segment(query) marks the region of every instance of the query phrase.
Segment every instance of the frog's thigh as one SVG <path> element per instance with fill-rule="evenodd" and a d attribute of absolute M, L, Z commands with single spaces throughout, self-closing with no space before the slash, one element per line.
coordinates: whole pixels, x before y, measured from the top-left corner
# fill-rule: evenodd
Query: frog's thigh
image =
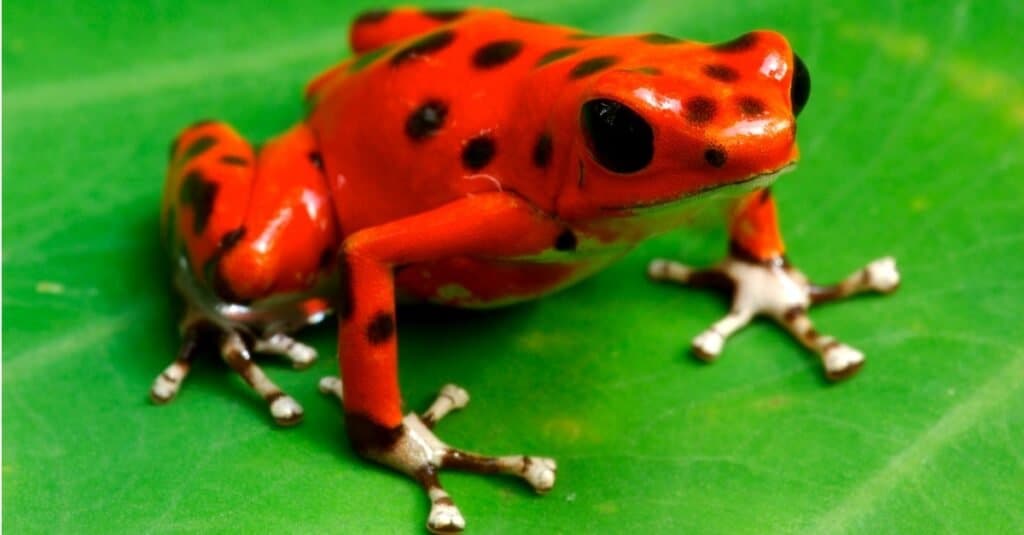
<path fill-rule="evenodd" d="M 234 245 L 223 254 L 216 272 L 219 289 L 238 299 L 255 299 L 269 294 L 301 290 L 310 287 L 320 271 L 328 269 L 334 258 L 338 239 L 331 201 L 323 175 L 322 159 L 312 134 L 305 125 L 299 125 L 262 146 L 256 161 L 255 178 L 248 200 L 244 222 L 237 230 L 239 237 Z"/>

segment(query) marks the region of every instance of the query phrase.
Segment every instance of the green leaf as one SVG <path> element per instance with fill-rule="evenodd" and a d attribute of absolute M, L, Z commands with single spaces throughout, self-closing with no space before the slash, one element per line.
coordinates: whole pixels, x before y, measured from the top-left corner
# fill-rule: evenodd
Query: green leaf
<path fill-rule="evenodd" d="M 905 285 L 891 297 L 871 297 L 812 311 L 819 328 L 865 351 L 869 362 L 856 378 L 827 386 L 815 358 L 768 322 L 758 322 L 734 338 L 717 364 L 699 364 L 686 352 L 691 338 L 724 313 L 726 302 L 715 294 L 649 283 L 642 274 L 648 258 L 666 256 L 707 264 L 725 250 L 722 232 L 686 229 L 648 242 L 611 269 L 555 297 L 491 313 L 407 311 L 401 314 L 402 382 L 409 408 L 423 409 L 443 382 L 458 382 L 474 396 L 469 408 L 439 425 L 448 442 L 479 451 L 547 454 L 559 460 L 559 482 L 547 497 L 535 497 L 518 481 L 446 473 L 443 480 L 476 533 L 1024 532 L 1024 348 L 1021 315 L 1024 305 L 1024 82 L 1019 37 L 1024 13 L 1015 1 L 887 3 L 842 0 L 812 7 L 805 2 L 529 2 L 512 3 L 522 15 L 572 25 L 590 33 L 660 33 L 712 42 L 728 40 L 753 28 L 775 28 L 786 34 L 809 68 L 815 89 L 800 119 L 801 167 L 775 187 L 791 259 L 817 280 L 837 279 L 879 255 L 894 254 L 901 265 Z M 304 333 L 324 357 L 303 374 L 268 360 L 266 370 L 306 407 L 306 421 L 295 429 L 275 430 L 260 400 L 212 357 L 197 366 L 175 402 L 158 408 L 147 402 L 148 386 L 177 350 L 176 309 L 157 224 L 167 146 L 179 128 L 201 117 L 225 118 L 253 140 L 266 139 L 303 116 L 300 89 L 308 78 L 348 54 L 346 24 L 370 2 L 122 2 L 5 2 L 3 132 L 3 526 L 12 533 L 329 532 L 422 533 L 428 502 L 412 481 L 356 458 L 345 441 L 338 405 L 315 392 L 318 377 L 336 372 L 331 324 Z"/>

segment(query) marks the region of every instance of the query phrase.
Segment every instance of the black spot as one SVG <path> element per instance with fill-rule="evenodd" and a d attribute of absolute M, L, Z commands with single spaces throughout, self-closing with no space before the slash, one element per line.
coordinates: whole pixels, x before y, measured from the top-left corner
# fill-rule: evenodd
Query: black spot
<path fill-rule="evenodd" d="M 368 325 L 366 331 L 366 335 L 368 342 L 372 345 L 379 345 L 388 341 L 393 337 L 395 330 L 395 325 L 393 313 L 383 311 L 376 313 Z"/>
<path fill-rule="evenodd" d="M 546 22 L 534 18 L 523 16 L 512 16 L 512 19 L 517 21 L 534 24 L 546 24 Z"/>
<path fill-rule="evenodd" d="M 734 82 L 739 79 L 740 75 L 735 69 L 726 65 L 718 64 L 711 65 L 706 65 L 703 70 L 704 74 L 709 77 L 724 82 Z"/>
<path fill-rule="evenodd" d="M 458 19 L 465 15 L 465 10 L 427 10 L 423 11 L 423 15 L 436 21 L 443 22 L 450 22 Z"/>
<path fill-rule="evenodd" d="M 214 293 L 224 301 L 228 303 L 241 304 L 246 304 L 249 300 L 243 298 L 235 292 L 230 282 L 219 268 L 219 266 L 212 266 L 211 283 Z"/>
<path fill-rule="evenodd" d="M 318 266 L 320 270 L 324 270 L 330 267 L 333 263 L 336 256 L 335 250 L 332 248 L 325 248 L 321 253 L 318 262 Z"/>
<path fill-rule="evenodd" d="M 747 33 L 730 41 L 713 45 L 712 48 L 717 51 L 730 53 L 741 52 L 751 49 L 756 45 L 757 41 L 756 35 L 752 33 Z"/>
<path fill-rule="evenodd" d="M 208 224 L 219 187 L 217 183 L 209 181 L 198 171 L 191 171 L 184 177 L 179 196 L 180 203 L 192 205 L 194 215 L 193 232 L 197 235 L 202 234 Z"/>
<path fill-rule="evenodd" d="M 473 64 L 476 68 L 483 69 L 489 69 L 497 67 L 509 62 L 517 57 L 521 52 L 523 48 L 523 42 L 515 40 L 503 40 L 493 42 L 485 45 L 477 49 L 473 56 Z"/>
<path fill-rule="evenodd" d="M 611 56 L 600 56 L 583 61 L 576 65 L 570 72 L 570 79 L 580 79 L 588 76 L 605 69 L 613 65 L 618 62 L 618 58 Z"/>
<path fill-rule="evenodd" d="M 654 152 L 654 139 L 653 130 L 648 122 L 636 112 L 620 102 L 609 99 L 596 99 L 585 102 L 581 109 L 580 123 L 590 152 L 601 166 L 616 173 L 631 173 L 642 170 L 652 161 Z"/>
<path fill-rule="evenodd" d="M 217 139 L 212 136 L 201 136 L 188 145 L 180 157 L 180 161 L 185 162 L 190 160 L 202 154 L 211 148 L 217 143 Z"/>
<path fill-rule="evenodd" d="M 489 136 L 483 135 L 472 139 L 464 146 L 461 157 L 464 165 L 469 169 L 474 171 L 479 170 L 488 165 L 492 160 L 496 152 L 496 146 L 495 141 Z"/>
<path fill-rule="evenodd" d="M 742 115 L 750 117 L 761 115 L 765 113 L 765 108 L 762 101 L 753 97 L 741 97 L 738 102 Z"/>
<path fill-rule="evenodd" d="M 370 417 L 361 413 L 345 412 L 345 430 L 353 449 L 357 452 L 363 454 L 371 453 L 388 452 L 392 451 L 397 443 L 406 432 L 405 426 L 400 424 L 390 428 L 378 424 Z"/>
<path fill-rule="evenodd" d="M 704 153 L 704 157 L 708 164 L 716 168 L 720 168 L 724 166 L 727 160 L 727 156 L 724 150 L 717 147 L 707 149 Z"/>
<path fill-rule="evenodd" d="M 576 33 L 568 36 L 567 35 L 567 39 L 572 40 L 589 40 L 599 38 L 600 36 L 596 34 L 586 33 Z"/>
<path fill-rule="evenodd" d="M 537 62 L 536 66 L 540 67 L 567 57 L 580 51 L 582 48 L 574 47 L 565 47 L 563 48 L 555 49 L 543 55 Z"/>
<path fill-rule="evenodd" d="M 228 154 L 221 157 L 220 161 L 225 164 L 229 165 L 240 166 L 249 166 L 249 161 L 245 158 L 240 156 Z"/>
<path fill-rule="evenodd" d="M 244 236 L 246 232 L 246 228 L 242 226 L 227 232 L 220 239 L 218 247 L 220 253 L 223 254 L 232 249 Z"/>
<path fill-rule="evenodd" d="M 770 188 L 765 188 L 760 191 L 758 200 L 759 204 L 763 204 L 767 202 L 771 199 L 771 193 Z"/>
<path fill-rule="evenodd" d="M 433 53 L 435 53 L 447 47 L 454 41 L 455 33 L 450 30 L 445 30 L 430 34 L 415 41 L 392 56 L 390 62 L 392 66 L 397 66 Z"/>
<path fill-rule="evenodd" d="M 701 124 L 711 121 L 714 117 L 717 111 L 717 106 L 714 100 L 704 97 L 694 97 L 685 103 L 686 115 L 687 120 L 694 123 Z"/>
<path fill-rule="evenodd" d="M 324 172 L 324 165 L 320 151 L 311 151 L 307 156 L 309 160 L 320 172 Z"/>
<path fill-rule="evenodd" d="M 637 68 L 631 70 L 634 72 L 640 73 L 642 74 L 654 76 L 658 76 L 662 74 L 662 71 L 655 67 L 646 66 Z"/>
<path fill-rule="evenodd" d="M 349 67 L 349 72 L 354 73 L 359 72 L 371 64 L 376 60 L 389 52 L 393 48 L 390 46 L 382 46 L 365 53 L 353 60 Z"/>
<path fill-rule="evenodd" d="M 791 85 L 791 103 L 794 115 L 798 115 L 807 103 L 811 89 L 811 81 L 809 76 L 809 72 L 801 59 L 794 52 L 794 67 Z"/>
<path fill-rule="evenodd" d="M 405 129 L 406 134 L 412 141 L 421 141 L 435 134 L 443 125 L 448 111 L 448 107 L 444 102 L 437 100 L 429 100 L 416 109 L 406 120 Z"/>
<path fill-rule="evenodd" d="M 675 44 L 681 42 L 680 39 L 670 36 L 658 33 L 652 33 L 641 36 L 641 40 L 647 43 L 659 45 L 670 44 Z"/>
<path fill-rule="evenodd" d="M 577 247 L 577 237 L 570 229 L 566 229 L 557 236 L 554 245 L 555 249 L 559 251 L 575 251 Z"/>
<path fill-rule="evenodd" d="M 390 11 L 386 10 L 370 10 L 362 13 L 355 19 L 355 24 L 364 24 L 379 23 L 390 16 Z"/>
<path fill-rule="evenodd" d="M 546 168 L 550 163 L 553 151 L 553 143 L 551 135 L 545 132 L 539 136 L 534 146 L 533 153 L 533 162 L 536 167 L 541 168 Z"/>
<path fill-rule="evenodd" d="M 337 269 L 340 297 L 339 315 L 344 320 L 350 319 L 355 309 L 354 305 L 355 297 L 352 284 L 351 269 L 347 257 L 343 254 L 338 255 Z"/>

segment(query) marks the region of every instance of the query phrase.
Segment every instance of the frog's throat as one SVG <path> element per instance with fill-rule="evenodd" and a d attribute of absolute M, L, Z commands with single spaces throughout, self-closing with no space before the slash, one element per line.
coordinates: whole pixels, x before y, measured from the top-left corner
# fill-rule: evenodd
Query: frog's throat
<path fill-rule="evenodd" d="M 692 203 L 705 201 L 712 198 L 723 198 L 737 196 L 747 192 L 770 186 L 781 175 L 793 170 L 797 164 L 791 163 L 783 167 L 773 171 L 753 175 L 737 181 L 719 185 L 710 186 L 681 197 L 665 200 L 657 200 L 627 205 L 609 206 L 601 206 L 602 210 L 626 217 L 632 217 L 644 215 L 651 215 L 667 211 L 673 211 Z"/>

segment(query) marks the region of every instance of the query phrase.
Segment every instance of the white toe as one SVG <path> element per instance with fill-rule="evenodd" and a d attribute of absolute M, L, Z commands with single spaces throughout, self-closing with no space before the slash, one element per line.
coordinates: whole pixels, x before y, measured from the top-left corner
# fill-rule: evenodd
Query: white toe
<path fill-rule="evenodd" d="M 555 483 L 557 466 L 554 460 L 548 458 L 538 457 L 527 457 L 528 463 L 524 477 L 538 493 L 544 493 L 552 489 Z"/>
<path fill-rule="evenodd" d="M 340 392 L 342 389 L 342 383 L 339 377 L 331 376 L 326 376 L 321 378 L 318 384 L 318 387 L 321 393 L 326 394 L 330 394 Z"/>
<path fill-rule="evenodd" d="M 663 278 L 668 269 L 669 261 L 662 259 L 655 259 L 648 263 L 648 276 L 654 279 L 659 279 Z"/>
<path fill-rule="evenodd" d="M 290 355 L 293 363 L 293 367 L 297 369 L 305 369 L 317 360 L 317 353 L 315 349 L 309 346 L 297 343 L 290 349 Z"/>
<path fill-rule="evenodd" d="M 459 386 L 452 384 L 446 384 L 441 390 L 440 394 L 451 399 L 454 408 L 459 409 L 466 407 L 470 399 L 467 391 Z"/>
<path fill-rule="evenodd" d="M 836 375 L 840 375 L 852 368 L 856 367 L 862 364 L 864 360 L 864 355 L 859 351 L 845 344 L 841 344 L 826 351 L 824 355 L 824 365 L 827 373 L 831 376 Z"/>
<path fill-rule="evenodd" d="M 872 262 L 865 268 L 869 279 L 869 283 L 872 288 L 878 291 L 885 292 L 892 291 L 898 287 L 900 280 L 900 276 L 894 258 L 890 257 L 885 257 Z"/>
<path fill-rule="evenodd" d="M 300 405 L 294 399 L 287 395 L 284 395 L 274 400 L 270 405 L 270 411 L 275 420 L 282 425 L 290 425 L 298 422 L 303 417 L 303 411 Z"/>
<path fill-rule="evenodd" d="M 180 384 L 168 380 L 162 375 L 157 377 L 151 389 L 151 397 L 155 403 L 164 403 L 169 401 L 177 394 Z"/>
<path fill-rule="evenodd" d="M 721 334 L 713 330 L 707 330 L 695 337 L 692 344 L 694 350 L 701 359 L 706 360 L 714 360 L 721 352 L 724 345 L 724 339 Z"/>
<path fill-rule="evenodd" d="M 461 532 L 465 527 L 465 521 L 461 513 L 455 505 L 450 503 L 436 503 L 432 505 L 427 524 L 428 529 L 433 533 L 450 533 Z"/>

